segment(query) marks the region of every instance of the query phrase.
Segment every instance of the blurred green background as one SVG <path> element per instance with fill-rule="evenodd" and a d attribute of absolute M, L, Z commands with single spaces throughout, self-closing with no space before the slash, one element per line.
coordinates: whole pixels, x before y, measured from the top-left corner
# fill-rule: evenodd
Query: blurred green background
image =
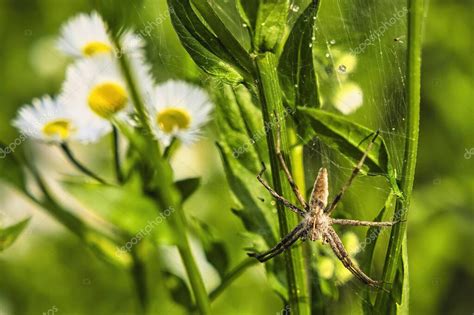
<path fill-rule="evenodd" d="M 474 233 L 473 222 L 474 164 L 473 122 L 473 48 L 472 33 L 473 9 L 471 1 L 449 1 L 433 0 L 428 3 L 422 73 L 421 131 L 417 174 L 408 231 L 411 294 L 410 307 L 413 314 L 471 314 L 474 310 L 472 295 L 474 291 Z M 122 1 L 0 0 L 0 137 L 3 142 L 10 143 L 18 135 L 10 123 L 20 105 L 46 93 L 57 94 L 63 79 L 67 60 L 54 50 L 55 40 L 61 24 L 76 13 L 100 9 L 111 19 L 134 27 L 148 42 L 147 52 L 157 81 L 176 78 L 198 81 L 201 75 L 180 45 L 170 24 L 164 0 Z M 133 314 L 136 304 L 132 281 L 127 273 L 103 262 L 82 246 L 76 238 L 46 214 L 23 199 L 6 185 L 0 185 L 0 223 L 7 224 L 29 215 L 33 216 L 30 226 L 12 247 L 0 254 L 0 315 L 42 314 L 56 305 L 59 314 Z M 230 211 L 231 199 L 213 143 L 215 128 L 210 125 L 208 132 L 209 137 L 190 148 L 181 150 L 174 161 L 177 178 L 203 176 L 203 187 L 184 205 L 187 212 L 206 221 L 215 229 L 217 237 L 225 242 L 233 267 L 245 257 L 242 225 Z M 367 105 L 374 113 L 366 124 L 374 125 L 382 118 L 386 127 L 391 126 L 386 109 L 399 121 L 403 118 L 403 100 L 397 101 L 403 88 L 402 75 L 406 25 L 402 23 L 387 32 L 375 45 L 390 44 L 389 49 L 370 48 L 358 57 L 358 66 L 351 78 L 361 86 Z M 357 32 L 380 24 L 382 17 L 390 17 L 395 7 L 392 1 L 351 1 L 322 2 L 318 33 L 326 36 L 323 41 L 316 40 L 324 56 L 327 39 L 334 39 L 341 49 L 355 46 L 366 38 Z M 281 303 L 271 290 L 265 277 L 263 267 L 252 267 L 213 303 L 214 314 L 274 314 L 282 309 Z M 42 145 L 34 145 L 38 165 L 54 179 L 73 171 L 56 149 Z M 108 142 L 88 147 L 77 146 L 81 159 L 96 168 L 110 170 L 110 157 L 101 153 Z M 341 295 L 348 306 L 357 295 L 358 284 L 348 284 Z M 360 120 L 368 118 L 363 106 L 355 117 Z M 169 308 L 169 314 L 179 314 L 184 311 L 177 306 Z M 309 165 L 308 177 L 313 177 L 318 167 Z M 218 1 L 224 8 L 234 1 Z M 358 200 L 358 208 L 371 204 Z M 379 184 L 370 183 L 368 189 L 377 189 Z M 387 107 L 377 108 L 384 101 L 390 102 Z M 398 0 L 398 9 L 405 4 Z"/>

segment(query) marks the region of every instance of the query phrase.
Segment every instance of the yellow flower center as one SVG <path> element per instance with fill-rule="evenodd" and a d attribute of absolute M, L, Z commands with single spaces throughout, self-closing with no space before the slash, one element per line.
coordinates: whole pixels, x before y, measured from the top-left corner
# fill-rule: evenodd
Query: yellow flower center
<path fill-rule="evenodd" d="M 84 55 L 90 57 L 99 54 L 108 53 L 112 51 L 112 47 L 111 46 L 107 44 L 102 42 L 94 41 L 95 42 L 90 42 L 85 45 L 82 49 Z"/>
<path fill-rule="evenodd" d="M 167 108 L 160 111 L 157 116 L 157 121 L 158 125 L 161 129 L 167 133 L 171 133 L 177 129 L 183 130 L 188 128 L 191 122 L 191 117 L 187 110 L 180 108 L 176 108 L 170 107 L 172 108 Z"/>
<path fill-rule="evenodd" d="M 115 114 L 125 108 L 127 103 L 128 99 L 127 91 L 120 85 L 116 83 L 110 82 L 105 82 L 95 86 L 91 91 L 88 98 L 88 103 L 90 108 L 98 115 L 106 119 L 111 118 Z"/>
<path fill-rule="evenodd" d="M 71 122 L 65 119 L 58 119 L 49 122 L 44 125 L 42 130 L 44 134 L 50 137 L 54 137 L 56 136 L 63 140 L 69 137 L 70 134 L 72 130 Z"/>

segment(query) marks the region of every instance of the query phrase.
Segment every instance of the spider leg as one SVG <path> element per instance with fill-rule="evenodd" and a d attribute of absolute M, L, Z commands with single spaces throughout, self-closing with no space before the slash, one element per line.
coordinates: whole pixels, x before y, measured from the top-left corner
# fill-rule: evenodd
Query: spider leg
<path fill-rule="evenodd" d="M 354 169 L 353 170 L 351 175 L 347 181 L 343 186 L 332 202 L 325 210 L 326 213 L 330 214 L 335 208 L 338 203 L 339 202 L 346 191 L 350 186 L 355 177 L 357 176 L 361 169 L 375 141 L 379 135 L 379 130 L 377 130 L 374 136 L 364 152 L 361 158 Z"/>
<path fill-rule="evenodd" d="M 358 267 L 353 263 L 343 245 L 342 242 L 336 232 L 329 226 L 327 233 L 325 233 L 325 236 L 334 253 L 343 264 L 354 276 L 367 285 L 380 288 L 382 282 L 374 280 L 368 276 Z"/>
<path fill-rule="evenodd" d="M 380 222 L 366 221 L 357 220 L 343 219 L 331 219 L 332 224 L 346 225 L 359 226 L 363 226 L 384 227 L 389 227 L 400 222 L 401 221 L 384 221 Z"/>
<path fill-rule="evenodd" d="M 257 258 L 260 262 L 264 262 L 280 254 L 287 249 L 297 241 L 305 232 L 304 225 L 300 223 L 300 224 L 287 235 L 278 243 L 273 247 L 267 251 L 261 254 L 255 253 L 248 253 L 248 256 Z"/>
<path fill-rule="evenodd" d="M 308 208 L 308 204 L 306 203 L 305 199 L 299 189 L 295 182 L 287 165 L 286 164 L 283 154 L 281 151 L 281 130 L 279 122 L 277 125 L 276 146 L 276 153 L 280 162 L 282 168 L 291 187 L 296 197 L 301 205 L 305 210 Z"/>
<path fill-rule="evenodd" d="M 262 169 L 260 173 L 258 174 L 257 178 L 262 185 L 268 190 L 275 199 L 283 203 L 284 207 L 285 206 L 294 212 L 298 214 L 303 217 L 305 216 L 306 212 L 294 205 L 282 196 L 281 196 L 268 185 L 265 181 L 262 176 L 266 169 L 265 165 L 262 163 L 263 168 Z"/>

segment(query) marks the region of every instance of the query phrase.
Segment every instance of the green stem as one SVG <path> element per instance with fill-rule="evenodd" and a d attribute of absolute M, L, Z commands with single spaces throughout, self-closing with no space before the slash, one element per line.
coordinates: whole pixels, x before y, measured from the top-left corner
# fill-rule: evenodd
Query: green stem
<path fill-rule="evenodd" d="M 124 178 L 121 167 L 120 153 L 119 142 L 119 135 L 117 127 L 114 125 L 112 125 L 112 141 L 114 157 L 114 162 L 116 178 L 118 183 L 121 184 L 124 182 Z"/>
<path fill-rule="evenodd" d="M 175 226 L 179 234 L 178 249 L 189 278 L 196 302 L 201 314 L 210 314 L 210 303 L 204 284 L 203 280 L 192 253 L 189 241 L 186 234 L 186 228 L 187 224 L 185 215 L 182 209 L 178 209 L 177 212 L 175 222 Z"/>
<path fill-rule="evenodd" d="M 236 279 L 245 271 L 250 267 L 255 265 L 259 262 L 256 259 L 252 258 L 247 258 L 239 264 L 232 270 L 228 272 L 222 280 L 219 286 L 214 289 L 209 295 L 210 300 L 213 301 Z"/>
<path fill-rule="evenodd" d="M 407 126 L 405 148 L 404 165 L 401 180 L 401 190 L 403 194 L 403 198 L 398 198 L 395 210 L 395 215 L 401 222 L 393 227 L 391 234 L 384 267 L 383 276 L 383 281 L 391 285 L 394 283 L 398 265 L 401 261 L 400 256 L 402 252 L 402 247 L 403 241 L 406 236 L 407 223 L 406 222 L 414 180 L 416 163 L 419 132 L 420 98 L 421 59 L 423 19 L 424 0 L 409 0 L 408 21 L 408 38 L 407 71 L 408 100 Z M 386 309 L 391 293 L 382 290 L 378 293 L 375 305 L 375 310 L 381 310 Z"/>
<path fill-rule="evenodd" d="M 186 217 L 180 204 L 179 195 L 173 183 L 172 173 L 170 167 L 161 156 L 161 152 L 158 143 L 151 136 L 153 133 L 144 104 L 130 68 L 126 54 L 119 58 L 120 66 L 130 92 L 132 101 L 145 133 L 146 137 L 148 154 L 157 158 L 153 158 L 145 157 L 152 163 L 153 171 L 157 174 L 159 174 L 159 178 L 153 178 L 152 187 L 152 192 L 161 208 L 166 209 L 171 207 L 176 209 L 176 215 L 172 217 L 175 230 L 178 249 L 189 279 L 196 303 L 201 314 L 210 314 L 210 304 L 203 280 L 198 268 L 190 247 L 187 231 Z M 122 52 L 118 38 L 114 38 L 114 42 L 117 50 Z"/>
<path fill-rule="evenodd" d="M 173 137 L 170 143 L 165 149 L 163 155 L 163 157 L 167 160 L 169 160 L 173 154 L 179 147 L 179 140 L 175 137 Z"/>
<path fill-rule="evenodd" d="M 132 277 L 135 283 L 137 295 L 140 305 L 140 314 L 146 314 L 148 309 L 149 303 L 149 299 L 147 287 L 146 274 L 146 268 L 145 263 L 140 256 L 140 254 L 136 248 L 132 249 L 133 264 L 131 270 Z"/>
<path fill-rule="evenodd" d="M 83 165 L 74 155 L 69 147 L 66 143 L 61 143 L 60 147 L 62 149 L 66 156 L 75 167 L 81 172 L 89 177 L 90 177 L 98 181 L 103 184 L 108 184 L 107 182 Z"/>
<path fill-rule="evenodd" d="M 278 75 L 276 71 L 277 67 L 276 57 L 273 53 L 267 52 L 259 55 L 256 59 L 256 63 L 258 75 L 258 88 L 259 96 L 262 108 L 264 123 L 274 127 L 269 130 L 267 134 L 267 142 L 272 173 L 273 186 L 276 192 L 281 195 L 289 197 L 292 196 L 292 190 L 285 178 L 284 174 L 279 165 L 278 159 L 276 155 L 275 144 L 275 123 L 279 121 L 282 141 L 281 146 L 282 152 L 289 152 L 288 147 L 286 122 L 284 118 L 287 114 L 283 106 L 281 92 Z M 305 273 L 303 254 L 301 247 L 288 250 L 284 253 L 290 306 L 292 314 L 310 314 L 307 280 Z M 282 204 L 277 203 L 278 217 L 281 237 L 285 236 L 291 228 L 297 224 L 297 216 L 284 208 Z"/>

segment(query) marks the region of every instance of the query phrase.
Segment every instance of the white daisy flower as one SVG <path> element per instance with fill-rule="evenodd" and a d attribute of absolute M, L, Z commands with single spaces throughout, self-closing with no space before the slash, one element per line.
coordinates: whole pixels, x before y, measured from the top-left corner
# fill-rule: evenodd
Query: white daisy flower
<path fill-rule="evenodd" d="M 117 63 L 111 57 L 103 56 L 79 60 L 68 68 L 62 92 L 58 100 L 63 103 L 79 116 L 82 125 L 78 137 L 84 142 L 94 142 L 112 130 L 111 119 L 125 119 L 132 110 L 130 93 Z M 132 59 L 130 63 L 134 77 L 139 88 L 145 90 L 152 82 L 148 69 L 140 60 Z"/>
<path fill-rule="evenodd" d="M 76 58 L 83 57 L 90 57 L 102 54 L 108 54 L 137 53 L 142 54 L 141 50 L 144 46 L 144 42 L 142 38 L 130 31 L 123 34 L 121 38 L 122 52 L 116 52 L 106 24 L 97 12 L 93 12 L 90 14 L 80 14 L 72 18 L 63 25 L 61 29 L 60 37 L 58 41 L 58 48 L 66 54 Z"/>
<path fill-rule="evenodd" d="M 208 121 L 212 107 L 208 97 L 204 91 L 200 88 L 181 81 L 175 81 L 171 80 L 153 88 L 147 101 L 151 124 L 154 132 L 154 136 L 166 146 L 170 144 L 172 139 L 176 138 L 185 144 L 189 144 L 197 140 L 199 136 L 201 127 Z"/>
<path fill-rule="evenodd" d="M 60 143 L 68 140 L 74 137 L 78 127 L 73 114 L 65 106 L 49 96 L 45 96 L 40 99 L 34 99 L 31 105 L 26 105 L 19 109 L 16 119 L 11 123 L 23 134 L 34 139 L 50 143 Z"/>

